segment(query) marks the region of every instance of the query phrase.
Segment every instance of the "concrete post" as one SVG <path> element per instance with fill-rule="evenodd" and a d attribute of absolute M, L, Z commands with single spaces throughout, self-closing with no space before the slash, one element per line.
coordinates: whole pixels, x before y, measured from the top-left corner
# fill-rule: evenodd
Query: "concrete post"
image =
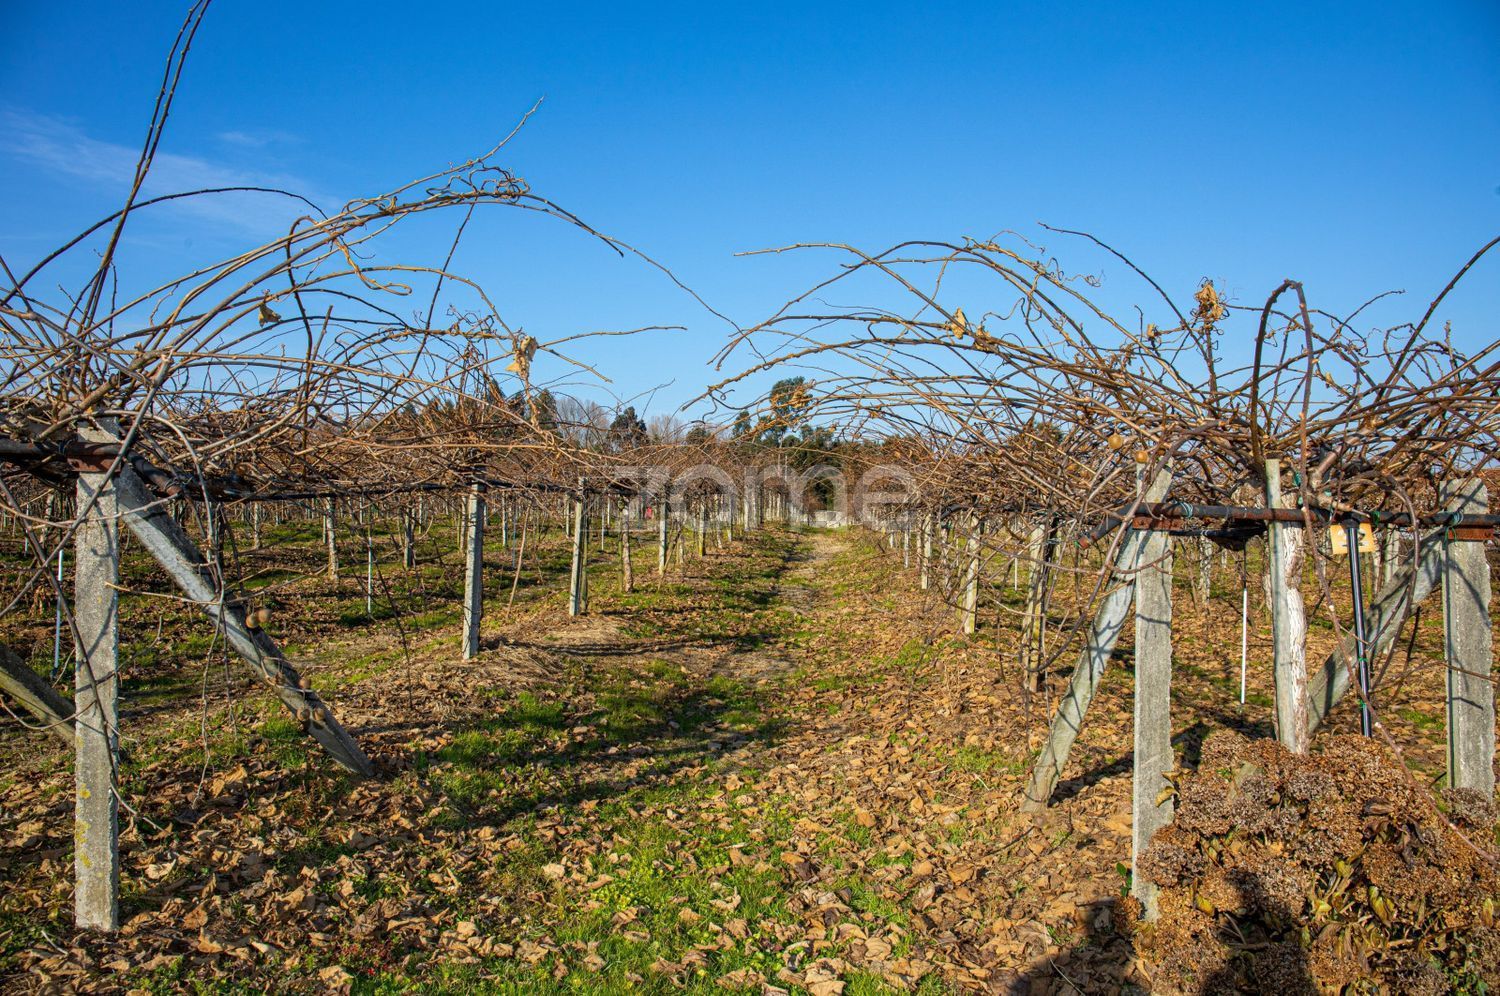
<path fill-rule="evenodd" d="M 569 614 L 576 617 L 587 613 L 587 527 L 586 496 L 581 494 L 574 502 L 573 513 L 573 542 L 570 581 Z"/>
<path fill-rule="evenodd" d="M 976 631 L 980 565 L 979 543 L 980 525 L 980 515 L 971 512 L 966 550 L 966 567 L 960 621 L 962 634 L 972 634 Z"/>
<path fill-rule="evenodd" d="M 919 585 L 921 590 L 929 590 L 931 582 L 931 568 L 933 533 L 933 515 L 930 511 L 923 514 L 921 522 L 921 534 L 919 564 Z"/>
<path fill-rule="evenodd" d="M 41 723 L 45 731 L 72 748 L 76 748 L 76 737 L 72 717 L 75 706 L 58 694 L 48 682 L 35 673 L 27 663 L 4 646 L 0 646 L 0 690 L 19 704 Z"/>
<path fill-rule="evenodd" d="M 404 568 L 411 569 L 415 567 L 415 538 L 414 534 L 417 515 L 413 510 L 402 507 L 399 512 L 402 532 L 402 562 Z"/>
<path fill-rule="evenodd" d="M 464 595 L 462 653 L 464 661 L 476 657 L 480 650 L 480 631 L 483 612 L 483 570 L 484 536 L 486 514 L 485 484 L 475 483 L 470 486 L 465 505 L 465 590 Z"/>
<path fill-rule="evenodd" d="M 337 582 L 339 578 L 339 567 L 337 555 L 336 538 L 335 503 L 333 498 L 326 498 L 324 508 L 324 528 L 327 553 L 327 576 L 330 581 Z"/>
<path fill-rule="evenodd" d="M 1459 539 L 1450 528 L 1444 540 L 1443 600 L 1447 674 L 1448 786 L 1478 790 L 1488 799 L 1494 795 L 1495 709 L 1491 675 L 1493 660 L 1490 608 L 1491 582 L 1484 541 Z M 1486 485 L 1476 479 L 1446 483 L 1442 494 L 1447 510 L 1468 515 L 1489 513 Z"/>
<path fill-rule="evenodd" d="M 633 565 L 631 557 L 631 527 L 630 508 L 628 504 L 622 508 L 619 522 L 620 552 L 622 571 L 622 588 L 625 593 L 633 592 Z"/>
<path fill-rule="evenodd" d="M 1303 527 L 1279 523 L 1270 523 L 1267 536 L 1268 568 L 1268 598 L 1272 615 L 1275 691 L 1275 717 L 1278 740 L 1293 753 L 1306 753 L 1310 741 L 1307 706 L 1306 626 L 1305 609 L 1299 586 L 1304 544 Z M 1265 462 L 1267 507 L 1292 507 L 1282 499 L 1279 460 L 1270 459 Z"/>
<path fill-rule="evenodd" d="M 1195 591 L 1199 605 L 1206 607 L 1210 601 L 1212 589 L 1212 572 L 1215 549 L 1213 542 L 1206 538 L 1200 537 L 1197 541 L 1198 572 L 1196 582 Z"/>
<path fill-rule="evenodd" d="M 204 558 L 166 508 L 149 493 L 144 483 L 128 464 L 120 467 L 113 485 L 121 521 L 187 597 L 187 603 L 205 612 L 237 653 L 246 660 L 314 739 L 343 767 L 365 778 L 374 774 L 373 766 L 354 740 L 334 718 L 330 709 L 284 656 L 274 641 L 264 630 L 250 626 L 239 606 L 227 602 Z M 81 428 L 80 435 L 91 443 L 118 443 L 117 434 Z"/>
<path fill-rule="evenodd" d="M 1050 514 L 1046 523 L 1036 525 L 1028 536 L 1029 582 L 1027 600 L 1023 615 L 1021 654 L 1022 669 L 1026 677 L 1028 690 L 1039 693 L 1045 686 L 1046 676 L 1044 665 L 1046 629 L 1050 598 L 1051 578 L 1051 565 L 1056 553 L 1061 518 Z"/>
<path fill-rule="evenodd" d="M 1171 533 L 1160 530 L 1149 532 L 1141 548 L 1141 569 L 1135 584 L 1135 654 L 1132 834 L 1132 893 L 1141 904 L 1147 921 L 1156 917 L 1156 885 L 1140 872 L 1139 863 L 1156 831 L 1171 822 L 1174 807 L 1170 798 L 1158 806 L 1156 800 L 1169 783 L 1164 776 L 1176 767 L 1171 742 L 1171 720 L 1173 551 Z"/>
<path fill-rule="evenodd" d="M 669 548 L 670 503 L 664 494 L 658 505 L 657 511 L 658 545 L 657 572 L 658 576 L 664 576 L 667 568 Z"/>
<path fill-rule="evenodd" d="M 78 928 L 115 932 L 119 927 L 118 897 L 119 891 L 118 811 L 116 780 L 118 741 L 118 611 L 119 549 L 118 514 L 115 484 L 105 473 L 80 473 L 75 490 L 81 521 L 75 535 L 75 592 L 74 615 L 78 636 L 75 694 L 75 922 Z"/>

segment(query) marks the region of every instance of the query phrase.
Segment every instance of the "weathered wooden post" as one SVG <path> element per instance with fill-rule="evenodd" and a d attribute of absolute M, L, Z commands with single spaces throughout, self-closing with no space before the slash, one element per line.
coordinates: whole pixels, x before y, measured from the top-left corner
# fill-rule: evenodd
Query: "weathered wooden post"
<path fill-rule="evenodd" d="M 1490 572 L 1482 536 L 1466 536 L 1461 518 L 1450 525 L 1444 539 L 1443 602 L 1447 676 L 1448 783 L 1450 787 L 1476 789 L 1488 800 L 1494 795 L 1495 712 L 1494 687 L 1491 682 L 1493 659 L 1490 606 Z M 1447 484 L 1442 489 L 1446 510 L 1462 515 L 1487 514 L 1489 506 L 1486 486 L 1476 478 Z"/>
<path fill-rule="evenodd" d="M 464 661 L 477 657 L 480 651 L 480 632 L 483 609 L 483 570 L 484 536 L 486 514 L 485 485 L 476 481 L 469 488 L 464 512 L 465 524 L 465 590 L 464 594 L 462 654 Z"/>
<path fill-rule="evenodd" d="M 337 554 L 336 537 L 335 500 L 331 497 L 325 499 L 324 510 L 324 527 L 327 552 L 327 577 L 332 582 L 337 582 L 339 578 L 339 567 Z"/>
<path fill-rule="evenodd" d="M 586 506 L 587 494 L 581 491 L 574 501 L 572 558 L 570 576 L 569 614 L 576 617 L 587 613 L 587 540 L 588 528 Z"/>
<path fill-rule="evenodd" d="M 1176 767 L 1171 742 L 1171 721 L 1173 548 L 1171 534 L 1163 529 L 1148 532 L 1141 546 L 1140 569 L 1135 585 L 1135 645 L 1134 734 L 1132 798 L 1132 893 L 1141 904 L 1147 920 L 1156 917 L 1156 887 L 1138 867 L 1155 832 L 1172 821 L 1173 805 L 1170 797 L 1158 806 L 1157 798 L 1169 784 L 1165 776 Z"/>
<path fill-rule="evenodd" d="M 700 500 L 697 537 L 697 555 L 700 559 L 706 556 L 706 540 L 709 529 L 709 512 L 707 499 Z"/>
<path fill-rule="evenodd" d="M 977 511 L 970 514 L 966 553 L 966 567 L 960 619 L 961 625 L 961 632 L 967 635 L 976 632 L 980 568 L 979 537 L 981 525 L 980 517 Z"/>
<path fill-rule="evenodd" d="M 1293 753 L 1306 753 L 1310 741 L 1307 707 L 1306 626 L 1305 610 L 1299 584 L 1305 542 L 1304 527 L 1273 522 L 1269 526 L 1266 540 L 1268 559 L 1268 600 L 1272 614 L 1275 692 L 1275 715 L 1278 740 Z M 1268 459 L 1265 463 L 1267 506 L 1271 508 L 1291 507 L 1282 498 L 1279 459 Z"/>
<path fill-rule="evenodd" d="M 80 928 L 115 932 L 119 927 L 118 801 L 116 787 L 118 737 L 118 625 L 119 537 L 116 486 L 108 473 L 80 472 L 75 490 L 80 521 L 75 536 L 75 584 L 74 619 L 78 636 L 75 694 L 75 924 Z"/>
<path fill-rule="evenodd" d="M 261 544 L 261 504 L 258 502 L 251 502 L 251 523 L 252 530 L 250 550 L 254 551 L 259 551 Z"/>
<path fill-rule="evenodd" d="M 1130 613 L 1133 591 L 1147 532 L 1130 528 L 1119 542 L 1109 581 L 1117 583 L 1103 597 L 1088 630 L 1067 689 L 1054 714 L 1047 740 L 1033 767 L 1023 808 L 1033 812 L 1045 809 L 1060 778 L 1103 674 Z M 1168 471 L 1161 471 L 1140 500 L 1149 503 L 1160 502 L 1165 496 L 1171 480 Z"/>

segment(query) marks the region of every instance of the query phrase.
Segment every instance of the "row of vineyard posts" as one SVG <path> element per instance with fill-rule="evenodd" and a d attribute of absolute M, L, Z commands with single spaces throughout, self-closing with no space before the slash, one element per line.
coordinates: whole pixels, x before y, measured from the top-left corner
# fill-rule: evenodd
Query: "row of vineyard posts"
<path fill-rule="evenodd" d="M 46 522 L 73 521 L 73 600 L 57 599 L 59 669 L 66 669 L 63 634 L 72 630 L 75 694 L 70 703 L 9 648 L 0 648 L 0 690 L 30 713 L 35 726 L 68 742 L 75 755 L 75 923 L 81 928 L 111 933 L 120 927 L 119 791 L 121 671 L 131 664 L 121 657 L 119 606 L 122 543 L 127 535 L 166 572 L 186 605 L 206 616 L 214 629 L 337 764 L 361 778 L 377 775 L 373 764 L 264 627 L 269 615 L 256 609 L 232 580 L 236 539 L 245 536 L 249 550 L 264 551 L 265 532 L 290 521 L 319 521 L 328 580 L 336 585 L 347 576 L 349 539 L 359 536 L 364 550 L 364 601 L 372 620 L 377 600 L 375 522 L 383 516 L 399 544 L 396 559 L 405 570 L 417 567 L 419 539 L 444 522 L 452 523 L 464 578 L 460 651 L 463 661 L 479 656 L 485 600 L 497 594 L 485 573 L 486 541 L 514 553 L 499 589 L 513 605 L 529 541 L 553 522 L 563 530 L 571 547 L 567 602 L 569 615 L 588 614 L 590 562 L 615 536 L 623 591 L 634 590 L 632 543 L 654 543 L 656 576 L 733 541 L 736 527 L 746 532 L 772 522 L 803 525 L 810 518 L 790 492 L 764 484 L 736 493 L 700 484 L 680 491 L 664 485 L 652 494 L 626 481 L 581 479 L 571 487 L 476 480 L 461 489 L 355 498 L 333 494 L 198 503 L 186 492 L 160 496 L 115 446 L 119 440 L 106 431 L 85 430 L 82 440 L 96 446 L 79 465 L 73 492 L 45 491 Z M 6 525 L 40 553 L 57 525 L 30 532 L 9 515 Z M 57 578 L 61 586 L 66 548 L 57 546 Z"/>
<path fill-rule="evenodd" d="M 1369 734 L 1378 690 L 1371 687 L 1371 665 L 1389 651 L 1416 608 L 1440 590 L 1446 652 L 1448 784 L 1493 794 L 1494 724 L 1489 568 L 1485 550 L 1500 517 L 1489 514 L 1487 490 L 1478 479 L 1454 481 L 1443 489 L 1443 510 L 1424 517 L 1374 510 L 1336 513 L 1294 506 L 1281 495 L 1281 466 L 1268 460 L 1263 505 L 1205 506 L 1170 500 L 1171 472 L 1140 477 L 1135 500 L 1098 524 L 1075 521 L 1055 510 L 1007 511 L 911 497 L 865 514 L 926 590 L 940 590 L 956 610 L 960 632 L 973 634 L 982 611 L 983 577 L 993 576 L 997 553 L 1006 557 L 1011 588 L 1024 594 L 1016 650 L 1021 695 L 1057 694 L 1047 737 L 1032 767 L 1024 804 L 1034 811 L 1048 806 L 1120 636 L 1133 621 L 1135 637 L 1132 866 L 1173 812 L 1167 777 L 1176 764 L 1171 743 L 1172 618 L 1176 538 L 1192 539 L 1194 591 L 1210 598 L 1215 541 L 1235 549 L 1260 539 L 1272 625 L 1275 730 L 1285 747 L 1303 753 L 1334 706 L 1354 687 L 1365 732 Z M 773 489 L 645 491 L 618 480 L 579 480 L 570 487 L 475 480 L 461 489 L 366 498 L 330 495 L 194 506 L 183 496 L 163 498 L 125 461 L 106 457 L 79 469 L 73 494 L 47 493 L 48 520 L 62 522 L 73 504 L 74 600 L 56 608 L 75 634 L 75 697 L 70 704 L 7 649 L 0 657 L 0 688 L 75 750 L 75 918 L 80 927 L 118 929 L 119 669 L 118 589 L 123 526 L 338 764 L 362 777 L 376 773 L 367 756 L 279 648 L 228 578 L 236 536 L 260 549 L 264 530 L 290 519 L 320 520 L 329 581 L 338 583 L 352 536 L 363 539 L 366 608 L 376 601 L 374 521 L 385 517 L 403 569 L 417 566 L 418 536 L 451 522 L 463 569 L 462 659 L 479 656 L 486 594 L 507 590 L 512 604 L 529 541 L 551 522 L 563 529 L 571 549 L 567 604 L 570 615 L 588 614 L 590 564 L 614 536 L 624 592 L 634 589 L 632 542 L 654 543 L 656 575 L 744 532 L 770 521 L 805 522 L 808 514 Z M 1306 616 L 1299 588 L 1301 554 L 1311 532 L 1346 538 L 1354 625 L 1334 652 L 1310 671 L 1306 662 Z M 1048 624 L 1062 557 L 1085 558 L 1092 551 L 1110 565 L 1066 682 L 1049 683 L 1048 664 L 1070 644 Z M 514 555 L 497 587 L 485 577 L 486 542 Z M 1132 889 L 1150 915 L 1155 901 L 1149 880 L 1133 874 Z M 1364 596 L 1365 553 L 1371 553 L 1373 597 Z M 115 441 L 101 433 L 85 441 L 105 445 Z M 1249 605 L 1242 575 L 1242 622 Z"/>
<path fill-rule="evenodd" d="M 1308 752 L 1315 732 L 1353 687 L 1363 733 L 1370 736 L 1379 696 L 1371 678 L 1374 664 L 1390 652 L 1418 606 L 1440 591 L 1446 662 L 1447 785 L 1494 795 L 1495 728 L 1490 571 L 1486 551 L 1500 518 L 1489 513 L 1487 486 L 1477 478 L 1452 481 L 1441 489 L 1443 510 L 1424 516 L 1381 511 L 1339 512 L 1297 507 L 1283 495 L 1281 462 L 1267 460 L 1264 503 L 1256 506 L 1205 506 L 1167 500 L 1173 478 L 1169 470 L 1138 478 L 1135 501 L 1097 525 L 1073 521 L 1055 509 L 1012 511 L 970 507 L 916 494 L 867 517 L 887 549 L 916 571 L 919 588 L 938 592 L 957 614 L 957 630 L 973 635 L 981 613 L 982 577 L 1009 574 L 1009 587 L 1025 594 L 1015 637 L 1020 693 L 1033 696 L 1048 690 L 1046 662 L 1071 644 L 1066 634 L 1051 634 L 1059 645 L 1049 654 L 1049 606 L 1064 551 L 1079 559 L 1096 549 L 1109 565 L 1091 617 L 1081 623 L 1081 644 L 1071 672 L 1056 686 L 1047 738 L 1032 762 L 1024 806 L 1035 813 L 1048 807 L 1117 644 L 1128 624 L 1134 626 L 1131 889 L 1149 917 L 1155 915 L 1155 886 L 1136 869 L 1154 833 L 1173 819 L 1169 776 L 1176 765 L 1171 739 L 1172 628 L 1176 538 L 1191 539 L 1190 583 L 1201 602 L 1211 597 L 1213 561 L 1259 537 L 1273 644 L 1274 726 L 1279 741 L 1292 752 Z M 1307 618 L 1300 589 L 1303 558 L 1311 533 L 1328 538 L 1331 551 L 1348 558 L 1352 626 L 1332 653 L 1309 671 L 1306 655 Z M 1248 646 L 1248 579 L 1241 570 L 1241 703 Z M 1364 593 L 1368 574 L 1374 595 Z"/>

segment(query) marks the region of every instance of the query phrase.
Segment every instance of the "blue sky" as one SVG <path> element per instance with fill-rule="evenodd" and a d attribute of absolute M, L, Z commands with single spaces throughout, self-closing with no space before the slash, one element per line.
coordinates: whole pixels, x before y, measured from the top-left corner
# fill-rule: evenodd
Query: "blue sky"
<path fill-rule="evenodd" d="M 956 239 L 1013 229 L 1038 240 L 1066 267 L 1100 274 L 1104 302 L 1121 314 L 1150 297 L 1118 264 L 1035 227 L 1037 222 L 1091 231 L 1129 254 L 1184 304 L 1205 275 L 1241 304 L 1259 304 L 1284 276 L 1304 280 L 1314 305 L 1346 312 L 1382 289 L 1408 291 L 1370 314 L 1380 324 L 1412 319 L 1473 250 L 1500 231 L 1500 4 L 1168 4 L 550 5 L 216 2 L 197 40 L 166 140 L 157 183 L 264 182 L 291 186 L 329 205 L 384 190 L 485 149 L 541 97 L 546 101 L 503 160 L 542 193 L 663 262 L 719 310 L 748 325 L 832 270 L 829 257 L 735 258 L 735 252 L 801 241 L 848 241 L 873 250 L 906 238 Z M 0 60 L 1 253 L 21 267 L 118 203 L 183 6 L 164 2 L 58 4 L 4 0 L 6 54 Z M 688 331 L 590 348 L 625 397 L 661 384 L 650 410 L 669 411 L 714 377 L 704 366 L 730 330 L 648 266 L 613 254 L 553 221 L 497 211 L 474 223 L 455 267 L 483 282 L 507 319 L 544 339 L 585 329 L 683 323 Z M 144 281 L 255 243 L 282 222 L 277 207 L 240 201 L 163 211 L 134 230 L 129 275 Z M 1493 341 L 1500 259 L 1476 271 L 1445 311 L 1461 344 Z M 435 262 L 453 219 L 410 234 L 409 251 Z"/>

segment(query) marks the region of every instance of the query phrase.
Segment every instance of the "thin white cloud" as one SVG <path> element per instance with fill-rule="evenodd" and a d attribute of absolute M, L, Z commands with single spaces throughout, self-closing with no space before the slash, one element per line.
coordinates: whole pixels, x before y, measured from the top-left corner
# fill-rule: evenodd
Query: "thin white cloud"
<path fill-rule="evenodd" d="M 138 156 L 138 148 L 90 137 L 78 126 L 63 119 L 13 110 L 0 110 L 0 131 L 5 135 L 4 155 L 52 173 L 85 181 L 123 199 L 132 180 Z M 143 189 L 143 198 L 199 189 L 244 186 L 278 188 L 306 196 L 326 209 L 331 203 L 313 194 L 311 184 L 291 174 L 247 168 L 202 157 L 158 151 Z M 300 202 L 260 193 L 229 193 L 183 199 L 151 211 L 164 211 L 216 224 L 230 225 L 244 233 L 269 238 L 284 232 L 289 221 L 307 210 Z"/>
<path fill-rule="evenodd" d="M 230 130 L 217 133 L 215 138 L 223 144 L 236 147 L 252 149 L 260 149 L 275 145 L 287 145 L 299 143 L 300 139 L 292 133 L 279 130 L 252 129 L 248 130 Z"/>

